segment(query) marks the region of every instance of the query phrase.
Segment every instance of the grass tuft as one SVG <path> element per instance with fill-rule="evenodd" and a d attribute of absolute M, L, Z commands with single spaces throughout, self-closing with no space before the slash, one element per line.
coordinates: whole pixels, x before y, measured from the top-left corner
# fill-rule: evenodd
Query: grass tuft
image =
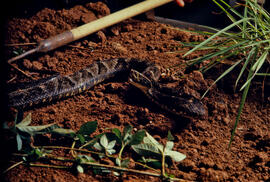
<path fill-rule="evenodd" d="M 270 75 L 261 71 L 263 66 L 266 62 L 270 63 L 269 59 L 270 39 L 270 15 L 263 7 L 258 4 L 256 0 L 246 0 L 244 4 L 239 3 L 233 7 L 222 0 L 212 0 L 228 17 L 232 23 L 228 26 L 212 34 L 209 38 L 202 42 L 198 43 L 190 43 L 187 45 L 193 47 L 183 56 L 186 56 L 198 50 L 207 50 L 210 52 L 201 57 L 189 61 L 188 64 L 190 66 L 211 60 L 209 63 L 202 67 L 201 71 L 206 71 L 215 65 L 221 63 L 226 59 L 232 58 L 240 54 L 245 58 L 239 60 L 235 60 L 226 71 L 219 76 L 213 84 L 215 83 L 227 75 L 239 65 L 242 66 L 234 86 L 235 91 L 237 89 L 240 80 L 247 80 L 241 85 L 239 90 L 243 92 L 234 126 L 229 144 L 229 148 L 230 148 L 237 126 L 240 120 L 241 114 L 253 79 L 257 76 L 268 76 Z M 204 95 L 208 92 L 209 88 Z"/>

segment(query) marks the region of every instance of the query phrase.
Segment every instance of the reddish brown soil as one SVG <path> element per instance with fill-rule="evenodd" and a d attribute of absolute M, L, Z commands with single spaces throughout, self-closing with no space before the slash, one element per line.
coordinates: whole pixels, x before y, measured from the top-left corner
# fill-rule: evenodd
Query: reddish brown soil
<path fill-rule="evenodd" d="M 134 128 L 146 130 L 158 139 L 165 138 L 169 129 L 176 138 L 174 149 L 187 155 L 186 159 L 173 167 L 169 172 L 180 178 L 193 181 L 269 181 L 270 159 L 270 138 L 269 131 L 270 111 L 269 104 L 258 102 L 261 97 L 261 91 L 249 98 L 245 106 L 232 147 L 228 151 L 228 144 L 239 104 L 241 94 L 232 94 L 226 85 L 226 80 L 212 90 L 203 100 L 208 112 L 207 116 L 200 118 L 185 119 L 180 116 L 173 116 L 155 106 L 129 85 L 126 79 L 122 79 L 100 84 L 82 94 L 29 110 L 25 114 L 31 112 L 33 124 L 38 125 L 52 123 L 57 123 L 63 127 L 77 130 L 85 122 L 97 120 L 99 133 L 108 128 L 122 128 L 127 124 L 132 124 Z M 129 20 L 124 22 L 51 52 L 33 56 L 17 61 L 17 65 L 34 79 L 48 76 L 56 72 L 63 74 L 69 74 L 83 68 L 96 60 L 121 57 L 133 57 L 155 62 L 165 68 L 184 62 L 198 54 L 183 58 L 183 53 L 178 41 L 186 42 L 202 40 L 199 36 L 173 29 L 169 26 L 153 22 L 137 20 Z M 57 10 L 44 9 L 29 19 L 17 18 L 11 19 L 7 28 L 8 36 L 6 43 L 11 44 L 36 42 L 93 20 L 110 12 L 102 3 L 90 4 L 83 6 L 76 6 L 70 9 Z M 68 170 L 33 167 L 28 167 L 20 165 L 6 173 L 5 180 L 13 182 L 19 181 L 116 181 L 121 179 L 113 175 L 95 176 L 91 171 L 78 175 Z M 197 71 L 183 75 L 184 66 L 171 70 L 178 76 L 184 76 L 177 84 L 187 92 L 191 92 L 199 97 L 213 81 L 211 77 L 205 78 Z M 159 181 L 159 178 L 130 174 L 124 174 L 122 181 Z M 15 82 L 32 81 L 16 71 L 11 69 L 9 76 Z M 34 46 L 13 46 L 7 48 L 8 57 L 12 56 L 12 51 L 20 48 L 27 50 Z"/>

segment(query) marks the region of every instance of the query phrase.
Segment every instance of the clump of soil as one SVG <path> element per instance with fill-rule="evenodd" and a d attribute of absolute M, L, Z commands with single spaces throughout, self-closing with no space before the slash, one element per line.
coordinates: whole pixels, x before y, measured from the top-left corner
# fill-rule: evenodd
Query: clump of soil
<path fill-rule="evenodd" d="M 257 99 L 249 98 L 245 106 L 231 149 L 228 150 L 230 135 L 238 109 L 241 95 L 224 92 L 222 87 L 213 87 L 208 95 L 202 100 L 208 113 L 205 117 L 191 117 L 173 116 L 155 106 L 128 84 L 127 79 L 122 79 L 100 84 L 81 94 L 28 110 L 25 114 L 32 113 L 33 124 L 38 125 L 52 123 L 56 123 L 63 127 L 77 130 L 85 122 L 97 120 L 99 124 L 97 129 L 101 132 L 108 128 L 122 128 L 129 123 L 137 129 L 144 129 L 154 136 L 165 139 L 169 129 L 175 137 L 175 144 L 174 149 L 187 155 L 186 159 L 173 167 L 170 172 L 180 179 L 200 181 L 266 181 L 270 180 L 269 171 L 270 142 L 269 129 L 270 111 L 269 104 L 262 105 Z M 132 57 L 154 62 L 159 65 L 165 70 L 173 65 L 185 63 L 186 60 L 199 56 L 204 52 L 199 52 L 183 58 L 184 49 L 180 45 L 178 41 L 188 42 L 204 39 L 200 36 L 174 29 L 169 26 L 155 22 L 130 19 L 63 47 L 45 54 L 35 55 L 16 62 L 17 66 L 32 76 L 33 80 L 49 76 L 57 72 L 61 74 L 70 74 L 83 68 L 95 61 L 111 58 L 124 57 Z M 22 18 L 13 18 L 8 23 L 6 43 L 11 44 L 36 42 L 104 16 L 110 13 L 109 9 L 102 3 L 90 3 L 85 5 L 79 5 L 69 9 L 58 10 L 44 9 L 32 17 L 26 19 Z M 104 181 L 108 180 L 117 181 L 118 177 L 111 175 L 106 176 L 94 175 L 91 171 L 78 175 L 66 170 L 35 167 L 27 167 L 21 165 L 9 171 L 4 178 L 8 181 L 86 181 L 97 180 Z M 185 67 L 181 66 L 171 70 L 177 78 L 172 85 L 183 91 L 199 98 L 218 75 L 218 69 L 212 77 L 205 77 L 197 71 L 191 71 L 185 74 Z M 121 178 L 125 181 L 159 181 L 159 178 L 130 174 L 126 174 Z M 11 69 L 8 76 L 11 83 L 30 81 L 32 80 Z M 12 56 L 12 51 L 21 48 L 25 50 L 32 49 L 32 45 L 10 47 L 6 50 L 8 58 Z M 257 93 L 255 97 L 261 97 L 261 93 Z"/>

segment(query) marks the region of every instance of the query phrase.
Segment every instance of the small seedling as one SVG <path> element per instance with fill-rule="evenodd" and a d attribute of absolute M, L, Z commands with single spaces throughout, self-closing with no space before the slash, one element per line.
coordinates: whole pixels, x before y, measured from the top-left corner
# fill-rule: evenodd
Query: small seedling
<path fill-rule="evenodd" d="M 145 131 L 143 130 L 141 130 L 133 134 L 132 133 L 133 127 L 129 125 L 127 125 L 124 129 L 122 133 L 121 132 L 120 130 L 116 128 L 112 129 L 112 131 L 118 139 L 121 146 L 121 148 L 117 159 L 116 160 L 116 164 L 121 167 L 127 167 L 129 163 L 129 160 L 127 159 L 122 161 L 122 154 L 126 146 L 130 146 L 139 144 L 142 142 L 145 135 Z"/>
<path fill-rule="evenodd" d="M 13 51 L 13 53 L 16 57 L 17 56 L 22 54 L 26 51 L 20 47 L 20 48 L 17 49 Z"/>
<path fill-rule="evenodd" d="M 114 149 L 116 142 L 116 140 L 110 141 L 109 143 L 107 136 L 106 138 L 106 134 L 104 134 L 100 139 L 100 141 L 95 143 L 94 145 L 94 149 L 95 148 L 101 152 L 105 152 L 106 155 L 111 155 L 115 153 L 117 151 Z"/>
<path fill-rule="evenodd" d="M 87 155 L 77 155 L 76 161 L 78 162 L 74 163 L 74 164 L 76 167 L 78 173 L 84 173 L 84 169 L 82 165 L 80 164 L 87 162 L 96 162 L 91 156 Z"/>
<path fill-rule="evenodd" d="M 174 145 L 174 142 L 170 141 L 167 141 L 165 147 L 156 140 L 148 133 L 146 131 L 146 136 L 144 137 L 143 142 L 142 144 L 132 145 L 132 148 L 135 152 L 144 157 L 149 157 L 151 158 L 145 161 L 148 162 L 153 162 L 157 163 L 158 162 L 154 159 L 152 158 L 154 157 L 160 160 L 161 158 L 162 174 L 165 178 L 166 176 L 165 170 L 166 160 L 165 162 L 166 157 L 168 157 L 176 162 L 179 162 L 185 159 L 186 157 L 185 155 L 179 152 L 175 151 L 172 150 Z"/>
<path fill-rule="evenodd" d="M 83 124 L 77 132 L 74 131 L 70 129 L 61 128 L 57 128 L 52 131 L 52 133 L 58 134 L 63 136 L 67 136 L 73 138 L 75 143 L 74 142 L 74 146 L 76 142 L 77 141 L 81 142 L 79 143 L 84 145 L 80 148 L 82 148 L 86 146 L 92 144 L 92 146 L 95 142 L 95 140 L 89 136 L 96 131 L 97 127 L 97 121 L 90 121 L 92 122 L 87 122 Z"/>

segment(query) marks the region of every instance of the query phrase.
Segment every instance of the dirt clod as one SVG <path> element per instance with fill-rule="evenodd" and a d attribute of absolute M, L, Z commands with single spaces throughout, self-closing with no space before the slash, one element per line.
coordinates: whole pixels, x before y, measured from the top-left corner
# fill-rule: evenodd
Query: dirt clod
<path fill-rule="evenodd" d="M 43 64 L 37 61 L 33 61 L 32 66 L 33 69 L 36 70 L 42 70 L 43 68 Z"/>
<path fill-rule="evenodd" d="M 29 59 L 24 59 L 23 62 L 24 67 L 28 69 L 32 69 L 33 65 Z"/>
<path fill-rule="evenodd" d="M 96 33 L 97 37 L 97 41 L 100 42 L 105 43 L 107 39 L 105 34 L 101 31 L 99 31 Z"/>

